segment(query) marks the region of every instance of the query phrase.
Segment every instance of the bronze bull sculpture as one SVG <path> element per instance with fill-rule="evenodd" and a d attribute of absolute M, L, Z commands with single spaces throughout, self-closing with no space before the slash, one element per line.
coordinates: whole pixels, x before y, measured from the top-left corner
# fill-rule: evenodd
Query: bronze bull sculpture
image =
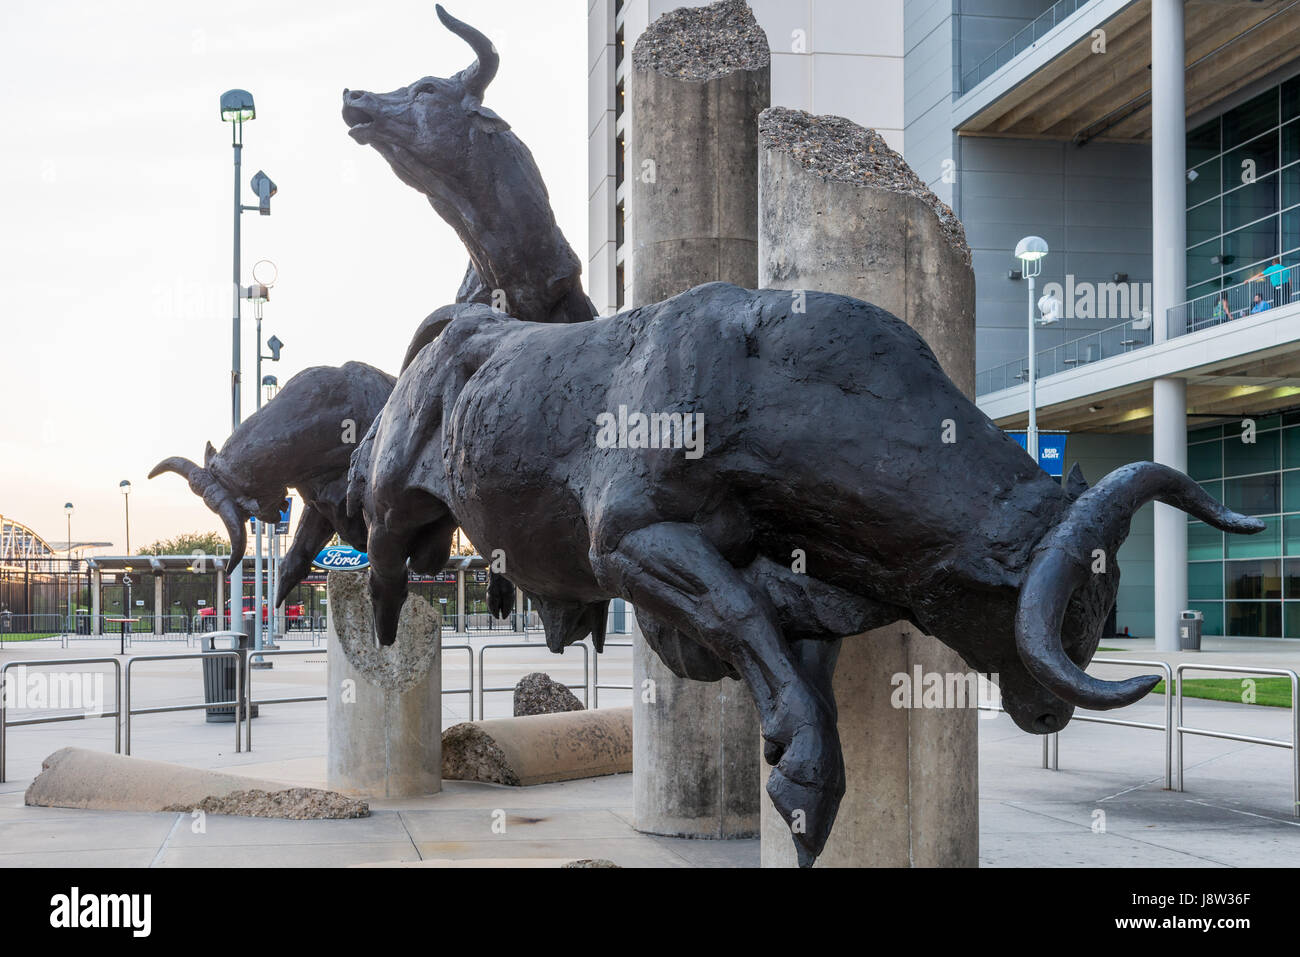
<path fill-rule="evenodd" d="M 845 783 L 825 650 L 836 640 L 904 619 L 946 643 L 974 669 L 996 676 L 1007 711 L 1023 730 L 1044 735 L 1065 727 L 1075 708 L 1121 708 L 1150 692 L 1158 676 L 1107 682 L 1085 674 L 1118 588 L 1117 552 L 1140 505 L 1157 499 L 1229 532 L 1254 533 L 1263 523 L 1225 509 L 1185 474 L 1150 462 L 1125 466 L 1085 491 L 1060 487 L 952 383 L 917 332 L 879 307 L 839 295 L 809 292 L 802 312 L 789 291 L 750 291 L 718 282 L 602 321 L 564 325 L 524 323 L 479 305 L 448 306 L 431 316 L 442 332 L 415 355 L 352 462 L 348 509 L 367 520 L 375 623 L 380 642 L 393 642 L 411 568 L 441 569 L 457 525 L 483 550 L 503 550 L 508 576 L 539 602 L 552 650 L 600 632 L 607 602 L 617 595 L 634 604 L 648 640 L 672 670 L 695 679 L 739 675 L 756 700 L 770 773 L 767 792 L 788 823 L 802 811 L 804 830 L 791 828 L 801 863 L 810 864 L 824 847 Z M 660 416 L 662 435 L 622 428 L 635 414 Z M 794 552 L 806 556 L 806 575 L 791 570 Z M 695 455 L 684 424 L 699 423 Z"/>

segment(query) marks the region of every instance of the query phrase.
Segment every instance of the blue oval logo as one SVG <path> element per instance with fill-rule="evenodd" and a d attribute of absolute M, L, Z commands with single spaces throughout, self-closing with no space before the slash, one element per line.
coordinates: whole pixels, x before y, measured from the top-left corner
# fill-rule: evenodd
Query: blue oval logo
<path fill-rule="evenodd" d="M 340 569 L 345 570 L 360 570 L 370 567 L 367 554 L 349 546 L 341 545 L 324 547 L 314 558 L 312 564 L 316 567 L 328 570 Z"/>

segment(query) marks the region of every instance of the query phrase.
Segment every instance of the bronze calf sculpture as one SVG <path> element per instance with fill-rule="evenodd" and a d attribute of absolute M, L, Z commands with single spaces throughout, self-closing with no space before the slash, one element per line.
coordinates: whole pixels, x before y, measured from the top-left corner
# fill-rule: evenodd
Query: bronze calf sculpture
<path fill-rule="evenodd" d="M 648 639 L 671 669 L 696 679 L 738 674 L 755 697 L 769 764 L 768 794 L 788 823 L 802 811 L 806 830 L 792 829 L 801 864 L 812 864 L 830 832 L 845 783 L 825 654 L 835 640 L 905 619 L 957 650 L 973 669 L 995 675 L 1007 710 L 1020 728 L 1040 735 L 1064 728 L 1076 707 L 1105 710 L 1130 704 L 1152 690 L 1156 675 L 1110 683 L 1085 674 L 1119 584 L 1116 556 L 1136 508 L 1155 498 L 1228 532 L 1254 533 L 1263 524 L 1224 508 L 1181 472 L 1150 463 L 1126 465 L 1075 498 L 1049 477 L 945 376 L 927 344 L 905 323 L 874 305 L 839 295 L 809 293 L 802 313 L 789 291 L 752 291 L 717 283 L 598 322 L 556 326 L 521 322 L 479 305 L 451 305 L 434 314 L 442 332 L 415 356 L 352 462 L 348 509 L 364 514 L 369 530 L 370 584 L 378 637 L 391 644 L 406 592 L 407 568 L 441 568 L 458 524 L 481 549 L 505 551 L 507 575 L 539 602 L 553 651 L 586 637 L 615 595 L 632 602 Z M 702 417 L 701 453 L 602 436 L 611 419 L 639 412 Z M 790 569 L 795 549 L 806 555 L 806 575 Z"/>

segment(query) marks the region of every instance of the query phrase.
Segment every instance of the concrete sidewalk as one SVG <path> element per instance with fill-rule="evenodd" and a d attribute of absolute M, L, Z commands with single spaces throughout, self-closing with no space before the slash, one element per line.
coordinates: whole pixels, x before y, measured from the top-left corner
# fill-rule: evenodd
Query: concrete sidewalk
<path fill-rule="evenodd" d="M 476 861 L 604 857 L 626 866 L 757 866 L 758 840 L 722 842 L 682 840 L 641 835 L 631 827 L 632 790 L 629 774 L 521 789 L 447 781 L 441 794 L 400 802 L 373 802 L 371 818 L 347 821 L 295 821 L 207 816 L 202 833 L 188 814 L 134 814 L 23 807 L 23 793 L 44 756 L 68 744 L 112 750 L 111 720 L 14 728 L 9 731 L 9 783 L 0 784 L 0 866 L 333 866 L 442 860 Z M 1295 866 L 1300 863 L 1300 819 L 1292 816 L 1291 751 L 1207 738 L 1186 738 L 1186 792 L 1164 791 L 1163 736 L 1156 732 L 1074 722 L 1060 735 L 1059 772 L 1041 769 L 1041 739 L 1022 733 L 1003 715 L 987 715 L 980 723 L 981 863 L 985 866 Z M 205 724 L 199 711 L 137 718 L 134 750 L 137 755 L 308 786 L 324 786 L 324 704 L 269 705 L 254 723 L 254 752 L 234 754 L 232 726 Z M 1290 740 L 1290 710 L 1188 699 L 1188 724 Z M 197 662 L 142 663 L 136 703 L 194 699 L 200 692 Z M 254 678 L 257 696 L 308 694 L 324 680 L 323 654 L 287 658 Z M 1262 648 L 1207 649 L 1197 660 L 1294 668 L 1300 654 L 1267 642 Z M 493 664 L 488 684 L 510 684 L 526 671 L 578 666 L 538 648 Z M 1122 712 L 1125 719 L 1162 722 L 1164 699 L 1154 696 Z M 630 683 L 620 657 L 606 657 L 601 682 Z M 464 719 L 465 696 L 447 696 L 445 723 Z M 466 677 L 449 654 L 445 686 L 461 686 Z M 488 695 L 489 714 L 508 713 L 509 694 Z M 1106 657 L 1154 657 L 1152 650 L 1135 644 Z M 601 705 L 625 704 L 612 691 Z M 493 822 L 504 819 L 505 834 L 494 832 Z"/>

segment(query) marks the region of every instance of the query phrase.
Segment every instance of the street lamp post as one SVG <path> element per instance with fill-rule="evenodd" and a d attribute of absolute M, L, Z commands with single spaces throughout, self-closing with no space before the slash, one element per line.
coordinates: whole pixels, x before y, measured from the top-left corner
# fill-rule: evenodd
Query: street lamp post
<path fill-rule="evenodd" d="M 241 216 L 244 211 L 256 211 L 263 215 L 270 214 L 270 199 L 276 192 L 275 184 L 260 170 L 253 179 L 252 187 L 258 196 L 258 205 L 246 207 L 242 202 L 240 175 L 242 162 L 242 124 L 256 118 L 254 101 L 250 92 L 240 89 L 231 89 L 222 94 L 220 100 L 220 115 L 222 120 L 231 124 L 234 172 L 232 298 L 232 365 L 231 388 L 232 433 L 241 424 L 241 334 Z M 243 568 L 241 559 L 230 573 L 231 629 L 242 633 Z M 260 627 L 260 607 L 254 617 Z"/>
<path fill-rule="evenodd" d="M 70 635 L 72 631 L 74 615 L 73 606 L 73 581 L 72 554 L 71 517 L 75 508 L 71 502 L 67 502 L 64 507 L 67 520 L 68 586 L 68 604 L 67 627 Z"/>
<path fill-rule="evenodd" d="M 1035 278 L 1041 274 L 1042 260 L 1048 253 L 1048 244 L 1039 236 L 1028 236 L 1019 241 L 1014 256 L 1022 262 L 1022 275 L 1028 279 L 1028 396 L 1029 416 L 1027 436 L 1027 451 L 1037 466 L 1039 462 L 1038 435 L 1036 402 L 1035 305 Z"/>

